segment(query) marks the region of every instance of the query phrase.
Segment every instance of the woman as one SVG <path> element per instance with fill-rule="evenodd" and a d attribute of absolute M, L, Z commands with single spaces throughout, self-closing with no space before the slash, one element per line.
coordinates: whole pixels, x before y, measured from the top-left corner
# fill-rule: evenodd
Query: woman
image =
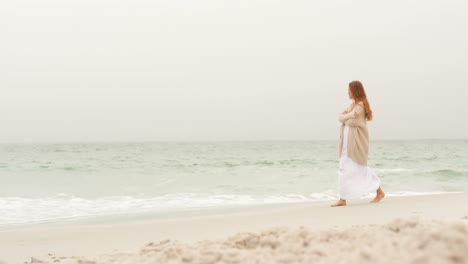
<path fill-rule="evenodd" d="M 349 98 L 354 100 L 353 104 L 339 116 L 339 120 L 342 124 L 340 134 L 341 141 L 340 144 L 340 157 L 338 181 L 340 200 L 331 206 L 345 206 L 348 199 L 355 199 L 371 192 L 376 192 L 376 196 L 370 203 L 376 203 L 383 199 L 385 195 L 383 191 L 380 187 L 380 180 L 375 174 L 367 165 L 369 140 L 368 136 L 367 121 L 372 120 L 373 116 L 364 88 L 361 82 L 357 81 L 352 81 L 349 85 L 348 92 Z"/>

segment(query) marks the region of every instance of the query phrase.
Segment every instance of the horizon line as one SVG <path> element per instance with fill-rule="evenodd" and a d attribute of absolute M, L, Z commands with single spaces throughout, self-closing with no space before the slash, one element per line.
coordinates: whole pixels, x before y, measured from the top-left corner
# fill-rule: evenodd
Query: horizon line
<path fill-rule="evenodd" d="M 50 145 L 59 144 L 133 144 L 156 143 L 237 143 L 260 142 L 329 142 L 334 141 L 338 142 L 340 139 L 260 139 L 250 140 L 111 140 L 107 141 L 103 140 L 77 141 L 47 141 L 25 142 L 15 141 L 17 142 L 0 142 L 0 145 L 41 145 L 52 144 Z M 468 138 L 422 138 L 416 139 L 412 138 L 402 139 L 373 139 L 369 142 L 378 142 L 401 141 L 463 141 L 468 140 Z"/>

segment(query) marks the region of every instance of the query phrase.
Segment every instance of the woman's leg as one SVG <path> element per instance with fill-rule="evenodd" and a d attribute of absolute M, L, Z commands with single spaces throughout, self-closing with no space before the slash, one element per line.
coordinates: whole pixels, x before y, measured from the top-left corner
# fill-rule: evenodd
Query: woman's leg
<path fill-rule="evenodd" d="M 381 201 L 385 196 L 385 194 L 381 188 L 382 187 L 379 187 L 376 192 L 376 197 L 370 202 L 373 203 L 377 203 Z"/>
<path fill-rule="evenodd" d="M 334 204 L 330 206 L 332 207 L 343 206 L 346 206 L 346 200 L 339 198 L 341 199 Z"/>

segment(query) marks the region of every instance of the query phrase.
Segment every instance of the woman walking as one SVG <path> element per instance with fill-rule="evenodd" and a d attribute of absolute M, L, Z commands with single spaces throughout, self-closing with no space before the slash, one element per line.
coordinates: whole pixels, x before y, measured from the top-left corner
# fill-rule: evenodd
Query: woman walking
<path fill-rule="evenodd" d="M 371 192 L 376 192 L 376 196 L 370 203 L 376 203 L 383 199 L 385 195 L 383 191 L 380 187 L 380 180 L 368 166 L 368 150 L 369 142 L 367 124 L 373 117 L 367 97 L 362 83 L 358 81 L 353 81 L 349 84 L 348 93 L 350 99 L 354 100 L 353 104 L 339 116 L 339 120 L 342 124 L 340 134 L 341 141 L 339 150 L 340 156 L 338 179 L 338 187 L 340 198 L 341 199 L 331 206 L 345 206 L 348 199 L 356 199 Z"/>

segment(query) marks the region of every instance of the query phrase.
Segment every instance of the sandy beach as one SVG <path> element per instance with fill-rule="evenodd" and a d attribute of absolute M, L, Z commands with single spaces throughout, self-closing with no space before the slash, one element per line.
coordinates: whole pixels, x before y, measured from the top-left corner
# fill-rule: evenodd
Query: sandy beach
<path fill-rule="evenodd" d="M 0 26 L 3 40 L 0 50 L 1 123 L 0 142 L 0 264 L 435 264 L 468 264 L 468 121 L 463 121 L 468 115 L 468 34 L 468 1 L 453 0 L 415 1 L 340 1 L 200 0 L 196 1 L 110 0 L 23 0 L 1 2 Z"/>
<path fill-rule="evenodd" d="M 240 209 L 229 211 L 186 212 L 164 218 L 117 221 L 71 221 L 4 228 L 0 230 L 0 263 L 313 263 L 396 263 L 395 258 L 401 263 L 468 263 L 468 206 L 462 202 L 468 199 L 468 193 L 457 193 L 423 196 L 389 197 L 379 204 L 369 204 L 367 200 L 351 201 L 347 207 L 331 208 L 327 202 L 292 204 Z"/>

